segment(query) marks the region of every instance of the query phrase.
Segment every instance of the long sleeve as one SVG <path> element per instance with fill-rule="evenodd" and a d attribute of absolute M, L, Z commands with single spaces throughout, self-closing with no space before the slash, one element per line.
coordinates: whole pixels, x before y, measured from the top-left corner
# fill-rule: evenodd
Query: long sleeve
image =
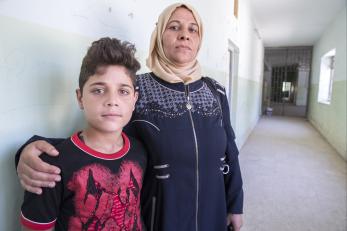
<path fill-rule="evenodd" d="M 232 127 L 230 121 L 230 115 L 228 103 L 225 93 L 224 88 L 221 90 L 224 94 L 220 93 L 221 97 L 221 104 L 223 113 L 223 117 L 224 127 L 227 134 L 227 139 L 226 162 L 230 168 L 229 173 L 225 175 L 226 196 L 227 200 L 227 209 L 228 213 L 237 214 L 243 214 L 243 196 L 242 179 L 238 156 L 239 152 L 235 142 L 235 135 Z"/>
<path fill-rule="evenodd" d="M 15 163 L 16 169 L 17 167 L 22 150 L 26 147 L 25 146 L 35 141 L 42 140 L 44 140 L 51 144 L 55 146 L 56 145 L 63 141 L 65 139 L 57 138 L 47 138 L 35 135 L 32 137 L 24 144 L 17 150 L 15 158 Z"/>

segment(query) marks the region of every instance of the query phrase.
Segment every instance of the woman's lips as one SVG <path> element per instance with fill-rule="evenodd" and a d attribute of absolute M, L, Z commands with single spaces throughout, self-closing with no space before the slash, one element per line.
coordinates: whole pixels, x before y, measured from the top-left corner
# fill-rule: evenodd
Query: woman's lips
<path fill-rule="evenodd" d="M 182 45 L 180 45 L 175 48 L 187 50 L 191 50 L 192 49 L 188 46 Z"/>

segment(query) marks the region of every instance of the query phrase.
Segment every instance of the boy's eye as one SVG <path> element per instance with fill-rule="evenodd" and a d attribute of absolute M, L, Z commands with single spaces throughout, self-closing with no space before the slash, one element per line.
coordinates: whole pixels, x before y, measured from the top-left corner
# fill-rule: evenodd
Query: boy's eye
<path fill-rule="evenodd" d="M 129 95 L 130 93 L 130 91 L 125 89 L 120 89 L 119 91 L 121 95 Z"/>
<path fill-rule="evenodd" d="M 101 88 L 96 88 L 98 89 L 92 89 L 91 92 L 95 94 L 102 94 L 106 91 L 105 90 Z"/>

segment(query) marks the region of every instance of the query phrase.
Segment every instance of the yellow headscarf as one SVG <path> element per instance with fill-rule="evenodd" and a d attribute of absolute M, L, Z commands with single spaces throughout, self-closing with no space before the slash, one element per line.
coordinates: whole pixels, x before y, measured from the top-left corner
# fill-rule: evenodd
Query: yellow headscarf
<path fill-rule="evenodd" d="M 171 62 L 166 56 L 163 49 L 162 36 L 169 20 L 172 14 L 177 8 L 181 7 L 185 7 L 191 11 L 198 25 L 200 41 L 198 52 L 202 41 L 203 29 L 202 22 L 198 14 L 193 7 L 187 4 L 183 3 L 176 3 L 167 7 L 161 14 L 158 19 L 157 25 L 152 33 L 150 46 L 149 53 L 146 64 L 155 75 L 167 82 L 173 83 L 182 82 L 186 84 L 193 82 L 201 78 L 201 68 L 198 61 L 196 60 L 189 66 L 182 68 L 183 67 L 178 67 Z"/>

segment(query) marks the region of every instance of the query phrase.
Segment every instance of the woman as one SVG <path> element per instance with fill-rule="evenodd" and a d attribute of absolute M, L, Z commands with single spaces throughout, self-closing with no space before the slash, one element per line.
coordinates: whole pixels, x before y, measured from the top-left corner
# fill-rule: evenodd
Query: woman
<path fill-rule="evenodd" d="M 134 135 L 144 143 L 149 152 L 149 163 L 146 174 L 142 196 L 143 218 L 149 230 L 170 231 L 226 231 L 229 224 L 233 226 L 233 230 L 240 230 L 242 223 L 242 215 L 243 199 L 242 182 L 238 158 L 238 151 L 234 141 L 234 134 L 230 125 L 228 105 L 224 88 L 214 81 L 212 88 L 201 75 L 201 69 L 196 57 L 201 44 L 203 30 L 202 23 L 198 14 L 192 7 L 186 4 L 177 3 L 166 8 L 159 17 L 156 27 L 152 34 L 149 57 L 146 64 L 153 72 L 137 76 L 140 96 L 131 122 L 128 128 L 128 132 Z M 36 141 L 26 146 L 23 150 L 17 168 L 21 183 L 25 189 L 34 192 L 40 193 L 40 187 L 47 186 L 54 187 L 54 182 L 58 177 L 59 169 L 42 162 L 37 156 L 43 151 L 54 155 L 58 154 L 52 146 L 44 141 Z M 48 139 L 52 144 L 60 141 Z M 41 139 L 35 136 L 31 141 Z"/>

